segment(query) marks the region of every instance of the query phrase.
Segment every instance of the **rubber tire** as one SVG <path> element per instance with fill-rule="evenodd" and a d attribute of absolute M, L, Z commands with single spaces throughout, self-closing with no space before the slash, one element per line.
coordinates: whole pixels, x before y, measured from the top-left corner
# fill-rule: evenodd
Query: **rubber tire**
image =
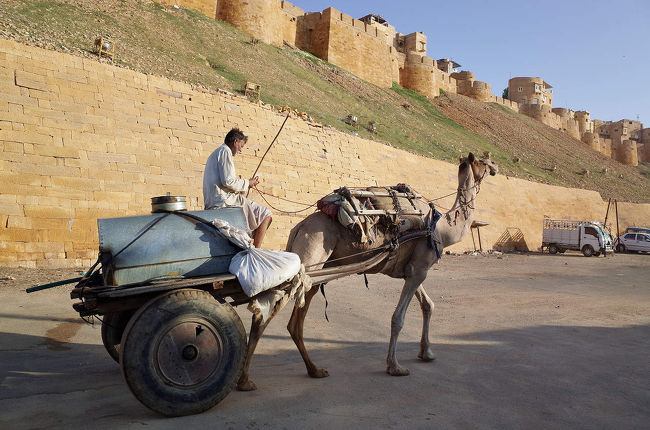
<path fill-rule="evenodd" d="M 548 252 L 551 254 L 557 254 L 559 250 L 559 249 L 556 244 L 552 244 L 548 246 Z"/>
<path fill-rule="evenodd" d="M 120 344 L 123 333 L 134 312 L 133 310 L 120 312 L 111 313 L 104 315 L 101 328 L 101 335 L 104 346 L 111 358 L 119 364 Z"/>
<path fill-rule="evenodd" d="M 582 252 L 585 257 L 590 257 L 594 255 L 594 250 L 592 246 L 590 245 L 586 245 L 582 248 Z"/>
<path fill-rule="evenodd" d="M 593 256 L 598 257 L 602 254 L 599 252 L 595 252 L 594 251 Z"/>
<path fill-rule="evenodd" d="M 626 249 L 624 245 L 619 243 L 616 247 L 616 252 L 619 253 L 625 253 L 626 251 Z"/>
<path fill-rule="evenodd" d="M 182 416 L 200 413 L 213 407 L 229 394 L 235 386 L 242 372 L 247 346 L 245 329 L 238 315 L 229 304 L 221 304 L 205 291 L 193 289 L 183 289 L 166 293 L 151 300 L 137 311 L 127 325 L 121 342 L 120 361 L 123 376 L 130 390 L 139 401 L 152 410 L 167 416 Z M 207 328 L 206 332 L 219 338 L 221 354 L 216 363 L 213 371 L 199 383 L 189 386 L 176 385 L 164 376 L 158 355 L 164 346 L 163 342 L 172 330 L 187 324 L 196 324 Z M 200 359 L 201 353 L 199 348 L 196 358 Z M 175 365 L 182 365 L 183 361 L 177 361 Z M 202 331 L 197 331 L 197 338 Z"/>

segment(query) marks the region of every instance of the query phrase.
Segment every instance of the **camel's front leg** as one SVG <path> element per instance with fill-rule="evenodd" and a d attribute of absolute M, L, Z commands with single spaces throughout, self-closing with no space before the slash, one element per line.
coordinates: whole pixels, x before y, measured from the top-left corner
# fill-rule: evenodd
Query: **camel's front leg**
<path fill-rule="evenodd" d="M 403 326 L 405 317 L 406 311 L 414 294 L 426 277 L 426 269 L 423 274 L 415 273 L 406 279 L 396 308 L 393 314 L 391 322 L 391 334 L 387 359 L 387 373 L 393 376 L 405 376 L 410 374 L 409 370 L 399 365 L 396 356 L 396 345 L 399 334 Z"/>
<path fill-rule="evenodd" d="M 431 350 L 429 338 L 429 327 L 434 305 L 433 301 L 431 300 L 422 286 L 419 286 L 415 294 L 420 304 L 423 316 L 423 323 L 422 334 L 420 344 L 420 351 L 418 355 L 418 358 L 424 361 L 431 361 L 436 358 L 435 354 Z"/>
<path fill-rule="evenodd" d="M 310 358 L 308 353 L 304 344 L 303 329 L 304 331 L 304 321 L 310 305 L 311 300 L 318 291 L 318 285 L 314 285 L 305 295 L 305 303 L 302 308 L 298 307 L 298 302 L 294 307 L 293 312 L 289 321 L 287 328 L 299 351 L 306 365 L 309 376 L 316 378 L 321 378 L 329 376 L 329 373 L 325 369 L 317 367 Z"/>

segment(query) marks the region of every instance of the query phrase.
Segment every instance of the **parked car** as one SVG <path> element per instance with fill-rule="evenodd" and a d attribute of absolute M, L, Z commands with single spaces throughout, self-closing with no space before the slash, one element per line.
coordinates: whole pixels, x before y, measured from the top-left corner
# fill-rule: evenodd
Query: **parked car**
<path fill-rule="evenodd" d="M 615 247 L 615 251 L 621 253 L 629 251 L 650 252 L 650 234 L 644 233 L 626 233 L 619 237 L 616 241 Z"/>

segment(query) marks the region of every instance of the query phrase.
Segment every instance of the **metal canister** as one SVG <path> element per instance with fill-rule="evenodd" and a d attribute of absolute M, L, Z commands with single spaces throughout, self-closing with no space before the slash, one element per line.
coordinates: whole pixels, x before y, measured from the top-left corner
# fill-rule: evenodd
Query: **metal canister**
<path fill-rule="evenodd" d="M 186 196 L 175 196 L 167 195 L 165 196 L 160 196 L 151 198 L 152 204 L 152 213 L 168 212 L 173 211 L 183 211 L 187 210 L 186 203 Z"/>

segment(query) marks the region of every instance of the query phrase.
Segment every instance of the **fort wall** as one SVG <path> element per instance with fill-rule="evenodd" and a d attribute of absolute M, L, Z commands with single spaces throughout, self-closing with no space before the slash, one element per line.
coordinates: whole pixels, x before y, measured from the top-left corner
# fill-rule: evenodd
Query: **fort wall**
<path fill-rule="evenodd" d="M 393 80 L 393 69 L 391 65 L 391 47 L 386 44 L 384 35 L 378 31 L 376 27 L 347 15 L 333 8 L 328 8 L 322 12 L 322 18 L 324 22 L 316 25 L 327 25 L 329 37 L 326 56 L 324 59 L 380 87 L 391 87 Z"/>
<path fill-rule="evenodd" d="M 189 210 L 202 209 L 202 178 L 205 161 L 231 127 L 240 127 L 249 137 L 248 145 L 235 161 L 241 177 L 250 176 L 285 117 L 272 110 L 249 102 L 245 98 L 224 92 L 208 92 L 182 83 L 77 57 L 0 39 L 0 266 L 49 267 L 86 267 L 97 259 L 97 218 L 150 214 L 150 198 L 167 193 L 187 196 Z M 431 199 L 457 190 L 457 166 L 413 154 L 301 120 L 290 119 L 260 169 L 262 190 L 278 197 L 311 204 L 337 187 L 407 183 Z M 496 247 L 509 227 L 520 228 L 529 249 L 537 249 L 541 243 L 542 218 L 600 219 L 607 205 L 597 192 L 551 186 L 502 176 L 486 177 L 477 200 L 476 218 L 491 223 L 480 230 L 484 248 Z M 282 250 L 291 227 L 303 218 L 296 215 L 282 215 L 276 211 L 265 247 Z M 650 224 L 650 205 L 619 203 L 622 226 Z M 269 203 L 288 212 L 304 208 L 269 196 Z M 461 251 L 473 248 L 470 235 L 450 250 Z M 453 197 L 437 202 L 443 210 L 453 204 Z M 250 198 L 263 204 L 260 196 L 253 191 Z"/>
<path fill-rule="evenodd" d="M 237 0 L 217 0 L 216 18 L 225 21 L 242 30 L 253 35 L 268 44 L 279 46 L 283 43 L 283 21 L 281 18 L 281 2 L 278 0 L 266 1 L 251 1 L 245 2 Z"/>
<path fill-rule="evenodd" d="M 280 26 L 283 40 L 297 47 L 298 29 L 298 22 L 305 14 L 303 10 L 286 1 L 280 1 Z"/>

